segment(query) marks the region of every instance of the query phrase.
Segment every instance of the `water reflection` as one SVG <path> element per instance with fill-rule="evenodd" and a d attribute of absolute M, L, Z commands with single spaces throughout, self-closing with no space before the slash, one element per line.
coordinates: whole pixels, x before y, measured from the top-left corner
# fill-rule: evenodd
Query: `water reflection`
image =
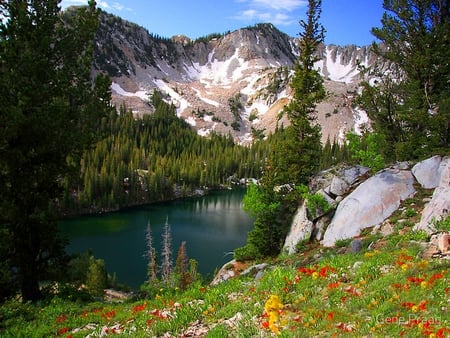
<path fill-rule="evenodd" d="M 186 241 L 188 257 L 196 259 L 199 263 L 199 270 L 204 275 L 212 275 L 215 269 L 231 259 L 225 254 L 245 243 L 248 231 L 252 228 L 252 219 L 241 209 L 241 202 L 245 191 L 239 190 L 214 192 L 203 197 L 156 204 L 144 206 L 98 216 L 90 216 L 61 221 L 61 231 L 71 239 L 68 248 L 68 253 L 81 252 L 92 249 L 96 257 L 105 259 L 107 268 L 109 273 L 116 272 L 120 282 L 126 283 L 133 287 L 137 287 L 145 280 L 146 262 L 143 256 L 145 249 L 145 233 L 148 222 L 150 222 L 154 246 L 160 252 L 161 237 L 164 224 L 167 217 L 172 228 L 172 247 L 175 256 L 181 241 Z"/>

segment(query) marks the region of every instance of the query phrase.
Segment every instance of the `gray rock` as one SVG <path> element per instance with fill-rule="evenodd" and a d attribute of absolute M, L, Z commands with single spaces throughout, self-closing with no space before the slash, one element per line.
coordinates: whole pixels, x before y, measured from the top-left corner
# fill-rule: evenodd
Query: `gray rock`
<path fill-rule="evenodd" d="M 267 263 L 263 263 L 255 265 L 254 265 L 246 269 L 242 272 L 239 274 L 242 276 L 249 274 L 254 274 L 261 271 L 265 269 L 268 265 Z"/>
<path fill-rule="evenodd" d="M 336 196 L 341 196 L 345 194 L 348 190 L 349 189 L 349 185 L 347 182 L 340 178 L 335 176 L 332 180 L 330 187 L 330 193 Z"/>
<path fill-rule="evenodd" d="M 261 270 L 256 273 L 258 274 L 256 274 L 254 279 L 256 280 L 254 281 L 259 281 L 264 275 L 265 271 Z"/>
<path fill-rule="evenodd" d="M 422 212 L 421 221 L 415 225 L 414 230 L 422 230 L 431 233 L 435 232 L 434 222 L 446 217 L 450 211 L 450 157 L 446 157 L 441 161 L 439 169 L 437 171 L 440 173 L 439 178 L 439 183 L 433 193 L 431 201 L 427 204 Z"/>
<path fill-rule="evenodd" d="M 329 224 L 331 220 L 331 216 L 327 214 L 317 219 L 311 236 L 317 240 L 317 241 L 321 241 L 323 238 L 324 233 L 328 224 Z"/>
<path fill-rule="evenodd" d="M 337 240 L 351 238 L 359 234 L 360 230 L 370 227 L 382 222 L 392 214 L 399 206 L 401 201 L 411 196 L 415 193 L 414 185 L 414 179 L 410 171 L 405 171 L 388 169 L 380 172 L 367 180 L 361 184 L 339 204 L 333 218 L 324 235 L 323 245 L 328 246 L 333 246 Z"/>
<path fill-rule="evenodd" d="M 357 253 L 361 251 L 363 244 L 362 240 L 358 239 L 354 239 L 349 245 L 348 250 L 350 253 Z"/>
<path fill-rule="evenodd" d="M 314 226 L 313 222 L 308 219 L 307 214 L 306 201 L 304 201 L 301 207 L 297 211 L 294 217 L 291 227 L 290 231 L 287 236 L 283 248 L 290 254 L 295 253 L 296 249 L 296 245 L 301 241 L 310 239 Z"/>
<path fill-rule="evenodd" d="M 366 175 L 370 172 L 370 168 L 357 165 L 357 166 L 352 167 L 345 170 L 342 176 L 342 179 L 350 185 L 352 185 L 356 183 L 360 178 Z"/>
<path fill-rule="evenodd" d="M 439 184 L 440 176 L 440 171 L 441 157 L 437 155 L 416 164 L 412 169 L 412 173 L 416 179 L 421 185 L 424 189 L 431 189 L 436 188 Z"/>

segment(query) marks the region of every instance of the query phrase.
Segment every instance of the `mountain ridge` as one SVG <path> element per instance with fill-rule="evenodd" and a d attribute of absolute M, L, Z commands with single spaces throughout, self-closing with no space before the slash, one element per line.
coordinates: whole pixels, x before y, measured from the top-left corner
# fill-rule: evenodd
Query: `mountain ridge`
<path fill-rule="evenodd" d="M 195 40 L 180 35 L 170 38 L 162 38 L 151 34 L 144 28 L 118 17 L 102 11 L 94 49 L 94 72 L 108 73 L 112 80 L 112 99 L 117 106 L 124 104 L 138 116 L 153 112 L 146 101 L 147 95 L 156 89 L 164 93 L 167 101 L 176 105 L 178 115 L 192 125 L 200 135 L 207 135 L 214 131 L 223 134 L 231 133 L 236 140 L 242 143 L 248 143 L 274 130 L 277 124 L 288 125 L 287 119 L 277 120 L 280 112 L 291 96 L 289 78 L 293 72 L 293 66 L 298 56 L 297 39 L 290 37 L 270 24 L 259 24 L 223 34 L 215 34 Z M 358 89 L 359 76 L 358 63 L 368 67 L 378 60 L 369 47 L 323 45 L 318 52 L 322 60 L 315 65 L 322 73 L 329 94 L 326 100 L 317 107 L 318 121 L 322 127 L 322 141 L 340 139 L 350 130 L 360 128 L 359 123 L 369 121 L 363 112 L 351 106 L 354 96 Z"/>

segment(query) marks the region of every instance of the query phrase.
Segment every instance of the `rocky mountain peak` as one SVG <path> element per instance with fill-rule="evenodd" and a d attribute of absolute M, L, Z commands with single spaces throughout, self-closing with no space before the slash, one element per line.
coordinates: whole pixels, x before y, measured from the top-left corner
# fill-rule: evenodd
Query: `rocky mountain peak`
<path fill-rule="evenodd" d="M 298 54 L 296 38 L 289 37 L 270 24 L 259 24 L 223 34 L 214 34 L 194 40 L 182 35 L 166 38 L 152 34 L 142 27 L 102 11 L 100 26 L 96 35 L 94 68 L 96 72 L 106 72 L 112 79 L 113 100 L 118 106 L 123 103 L 137 115 L 151 113 L 152 109 L 147 103 L 148 94 L 157 89 L 165 94 L 168 101 L 176 105 L 178 114 L 198 130 L 199 134 L 207 135 L 211 132 L 230 133 L 241 142 L 246 142 L 274 130 L 277 116 L 291 96 L 289 81 Z M 359 80 L 358 61 L 367 66 L 377 61 L 369 47 L 323 45 L 319 51 L 322 59 L 315 65 L 324 75 L 326 88 L 331 93 L 327 101 L 318 106 L 318 120 L 322 127 L 323 140 L 338 138 L 362 122 L 368 122 L 365 114 L 350 105 Z"/>

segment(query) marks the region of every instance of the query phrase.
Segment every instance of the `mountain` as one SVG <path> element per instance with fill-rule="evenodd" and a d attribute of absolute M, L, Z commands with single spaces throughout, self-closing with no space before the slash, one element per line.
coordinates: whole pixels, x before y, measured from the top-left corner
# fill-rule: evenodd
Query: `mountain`
<path fill-rule="evenodd" d="M 194 127 L 200 135 L 207 135 L 212 131 L 224 134 L 231 133 L 236 140 L 246 143 L 275 129 L 279 112 L 290 99 L 292 92 L 288 85 L 298 53 L 296 38 L 289 37 L 270 24 L 260 24 L 224 34 L 214 34 L 195 40 L 180 35 L 168 39 L 151 34 L 144 28 L 115 16 L 102 12 L 98 31 L 96 35 L 94 72 L 105 72 L 111 77 L 113 102 L 118 106 L 124 104 L 138 116 L 152 112 L 152 108 L 147 103 L 148 94 L 158 88 L 165 96 L 166 100 L 177 106 L 177 114 Z M 369 47 L 323 45 L 318 52 L 321 58 L 317 65 L 324 77 L 326 87 L 330 94 L 326 101 L 318 105 L 318 123 L 322 125 L 323 140 L 343 137 L 346 131 L 360 128 L 361 124 L 368 122 L 366 114 L 351 105 L 358 87 L 359 73 L 357 66 L 358 59 L 365 67 L 377 61 Z M 289 124 L 284 117 L 279 123 Z"/>

